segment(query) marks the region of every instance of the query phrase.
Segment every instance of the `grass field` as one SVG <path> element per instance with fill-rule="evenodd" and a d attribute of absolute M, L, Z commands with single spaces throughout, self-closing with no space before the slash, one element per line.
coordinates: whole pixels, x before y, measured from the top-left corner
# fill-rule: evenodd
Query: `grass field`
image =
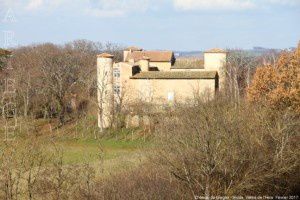
<path fill-rule="evenodd" d="M 86 162 L 92 162 L 99 159 L 99 157 L 103 157 L 105 161 L 106 160 L 116 159 L 116 158 L 129 156 L 143 150 L 147 144 L 140 140 L 128 141 L 112 139 L 71 139 L 59 138 L 54 142 L 61 147 L 64 153 L 64 160 L 66 164 L 76 164 Z"/>
<path fill-rule="evenodd" d="M 132 140 L 111 139 L 113 138 L 105 139 L 79 139 L 61 138 L 57 138 L 56 143 L 58 146 L 62 147 L 63 152 L 63 156 L 65 164 L 81 164 L 88 163 L 95 166 L 98 172 L 104 174 L 109 174 L 120 173 L 124 170 L 129 170 L 142 164 L 146 157 L 147 151 L 150 147 L 150 143 L 142 140 Z"/>
<path fill-rule="evenodd" d="M 96 169 L 103 174 L 111 174 L 120 172 L 131 169 L 142 164 L 146 157 L 147 152 L 151 149 L 152 144 L 148 138 L 147 140 L 139 130 L 133 130 L 123 129 L 116 131 L 112 131 L 104 136 L 95 139 L 93 133 L 98 128 L 89 124 L 83 125 L 85 123 L 74 123 L 67 125 L 52 132 L 47 128 L 49 124 L 46 121 L 40 120 L 30 124 L 30 128 L 26 128 L 23 124 L 22 132 L 18 133 L 14 142 L 21 145 L 26 141 L 34 140 L 42 146 L 43 151 L 49 154 L 53 152 L 55 148 L 59 148 L 63 155 L 63 159 L 64 165 L 82 165 L 87 163 L 95 166 Z M 0 134 L 4 136 L 4 131 L 0 129 Z"/>
<path fill-rule="evenodd" d="M 59 137 L 55 139 L 55 144 L 62 149 L 63 153 L 63 159 L 65 165 L 79 165 L 88 163 L 95 167 L 98 176 L 108 175 L 113 174 L 120 173 L 125 170 L 130 170 L 141 165 L 146 158 L 147 149 L 151 148 L 149 142 L 145 142 L 142 140 L 129 140 L 103 139 L 76 139 L 63 137 Z M 51 144 L 48 144 L 50 147 L 51 149 Z"/>

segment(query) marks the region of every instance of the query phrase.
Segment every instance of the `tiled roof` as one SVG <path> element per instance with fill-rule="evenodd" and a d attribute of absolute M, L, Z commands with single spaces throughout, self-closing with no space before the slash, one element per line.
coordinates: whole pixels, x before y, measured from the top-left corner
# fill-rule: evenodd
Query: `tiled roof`
<path fill-rule="evenodd" d="M 204 69 L 204 60 L 198 60 L 192 61 L 194 60 L 188 61 L 183 61 L 183 62 L 179 60 L 177 60 L 175 64 L 175 65 L 172 66 L 171 69 Z"/>
<path fill-rule="evenodd" d="M 144 60 L 150 60 L 150 57 L 144 56 L 141 58 Z"/>
<path fill-rule="evenodd" d="M 3 49 L 0 48 L 0 56 L 7 56 L 12 54 L 12 52 L 7 50 Z"/>
<path fill-rule="evenodd" d="M 205 53 L 226 53 L 226 51 L 222 49 L 218 48 L 215 48 L 205 51 Z"/>
<path fill-rule="evenodd" d="M 217 75 L 217 72 L 215 71 L 202 71 L 192 72 L 190 71 L 186 72 L 182 71 L 178 72 L 172 71 L 151 71 L 147 72 L 141 72 L 129 78 L 134 79 L 215 79 Z"/>
<path fill-rule="evenodd" d="M 174 56 L 173 52 L 171 51 L 136 51 L 129 54 L 126 59 L 128 61 L 132 59 L 134 59 L 135 62 L 143 59 L 143 57 L 147 57 L 151 59 L 149 60 L 152 62 L 171 62 Z"/>

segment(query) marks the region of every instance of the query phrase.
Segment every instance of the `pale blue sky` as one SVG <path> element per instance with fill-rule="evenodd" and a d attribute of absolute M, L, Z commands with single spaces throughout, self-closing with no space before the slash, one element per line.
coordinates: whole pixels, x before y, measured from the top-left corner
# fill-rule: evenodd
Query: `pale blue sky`
<path fill-rule="evenodd" d="M 13 38 L 15 45 L 22 45 L 45 42 L 62 43 L 78 39 L 85 39 L 103 42 L 109 41 L 125 45 L 134 45 L 149 49 L 192 50 L 202 50 L 214 47 L 227 48 L 251 48 L 255 46 L 262 46 L 272 48 L 287 48 L 296 45 L 300 38 L 300 0 L 0 0 L 0 29 L 2 33 L 0 40 L 0 46 L 3 47 L 8 34 L 14 33 Z M 16 22 L 6 21 L 7 13 L 12 13 Z"/>

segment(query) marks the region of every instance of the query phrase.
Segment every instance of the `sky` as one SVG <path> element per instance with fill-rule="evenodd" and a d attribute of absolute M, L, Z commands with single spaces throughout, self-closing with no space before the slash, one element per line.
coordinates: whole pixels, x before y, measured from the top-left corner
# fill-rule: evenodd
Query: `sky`
<path fill-rule="evenodd" d="M 211 48 L 237 48 L 250 49 L 255 46 L 260 46 L 270 48 L 287 48 L 296 46 L 300 38 L 300 0 L 0 0 L 0 47 L 10 47 L 49 42 L 61 44 L 78 39 L 85 39 L 100 42 L 110 42 L 117 43 L 123 46 L 137 46 L 147 49 L 161 49 L 182 51 L 203 50 Z"/>

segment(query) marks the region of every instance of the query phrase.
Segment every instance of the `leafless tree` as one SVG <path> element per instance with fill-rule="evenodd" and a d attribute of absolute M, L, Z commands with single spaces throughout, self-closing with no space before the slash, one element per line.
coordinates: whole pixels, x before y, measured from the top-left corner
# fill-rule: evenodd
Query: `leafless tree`
<path fill-rule="evenodd" d="M 225 67 L 225 73 L 226 77 L 225 84 L 225 90 L 228 96 L 232 97 L 233 101 L 239 102 L 241 97 L 243 97 L 245 93 L 245 89 L 250 85 L 253 73 L 255 72 L 255 68 L 257 67 L 258 63 L 257 59 L 253 56 L 246 52 L 242 50 L 230 50 L 227 59 Z"/>
<path fill-rule="evenodd" d="M 122 55 L 121 47 L 117 44 L 107 43 L 106 44 L 84 40 L 77 40 L 63 45 L 43 44 L 20 47 L 13 49 L 14 55 L 12 59 L 13 72 L 16 79 L 16 83 L 18 115 L 27 117 L 28 115 L 38 118 L 42 117 L 47 118 L 58 117 L 61 125 L 64 123 L 66 115 L 71 111 L 78 117 L 82 114 L 86 114 L 92 99 L 96 99 L 97 84 L 96 77 L 96 55 L 103 52 L 109 52 L 115 55 L 117 60 L 120 60 Z M 6 75 L 0 71 L 0 77 Z M 93 112 L 94 109 L 89 109 Z"/>
<path fill-rule="evenodd" d="M 299 128 L 299 124 L 296 117 L 293 115 L 279 113 L 272 115 L 270 111 L 248 105 L 241 102 L 239 107 L 234 106 L 234 102 L 219 100 L 211 101 L 195 106 L 187 106 L 179 107 L 165 115 L 163 121 L 156 126 L 156 131 L 159 138 L 161 148 L 155 156 L 160 159 L 160 163 L 168 169 L 173 176 L 182 182 L 182 187 L 186 186 L 189 190 L 191 196 L 205 196 L 208 198 L 219 195 L 224 196 L 236 195 L 279 194 L 285 194 L 291 192 L 295 187 L 296 182 L 292 177 L 298 173 L 299 165 L 297 156 L 300 146 L 294 143 L 297 137 L 297 132 Z M 289 182 L 285 181 L 289 178 Z"/>

